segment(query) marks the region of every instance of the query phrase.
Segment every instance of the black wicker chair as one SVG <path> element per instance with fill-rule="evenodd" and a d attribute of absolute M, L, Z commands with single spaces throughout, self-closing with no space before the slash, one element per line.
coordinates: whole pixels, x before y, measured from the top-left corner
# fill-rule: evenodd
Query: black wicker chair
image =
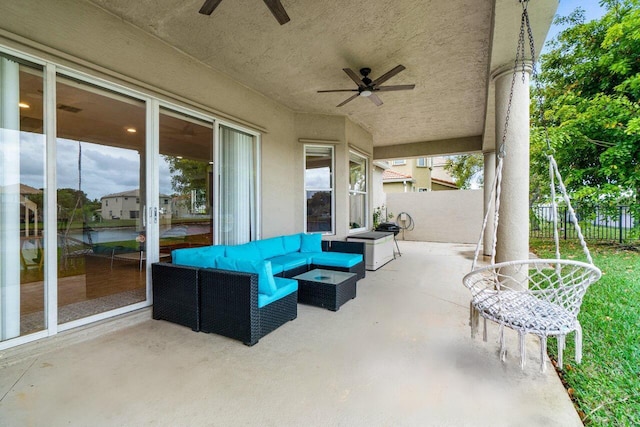
<path fill-rule="evenodd" d="M 218 334 L 241 341 L 247 345 L 252 346 L 261 338 L 285 323 L 297 317 L 297 291 L 258 309 L 258 278 L 256 274 L 204 268 L 201 269 L 165 263 L 154 263 L 152 267 L 154 284 L 154 318 L 167 320 L 187 326 L 179 316 L 174 313 L 175 310 L 184 310 L 191 313 L 197 313 L 198 318 L 197 329 L 202 332 Z M 194 307 L 163 297 L 157 300 L 155 296 L 157 279 L 161 284 L 159 290 L 172 292 L 163 284 L 167 281 L 172 281 L 176 291 L 175 299 L 182 299 L 185 295 L 180 295 L 183 289 L 190 289 L 198 302 Z M 176 270 L 185 270 L 183 275 L 175 274 Z M 157 310 L 158 316 L 156 318 L 156 303 L 160 304 Z M 189 299 L 190 304 L 194 301 Z"/>
<path fill-rule="evenodd" d="M 153 319 L 161 319 L 189 327 L 196 332 L 200 330 L 200 314 L 199 279 L 199 268 L 180 266 L 167 263 L 153 263 L 152 270 L 153 308 L 152 315 Z"/>

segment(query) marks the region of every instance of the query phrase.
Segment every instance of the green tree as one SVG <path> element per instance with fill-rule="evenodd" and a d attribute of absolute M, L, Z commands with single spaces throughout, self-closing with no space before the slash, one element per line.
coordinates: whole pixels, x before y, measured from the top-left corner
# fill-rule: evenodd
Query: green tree
<path fill-rule="evenodd" d="M 210 167 L 209 162 L 195 160 L 176 158 L 178 157 L 165 156 L 165 160 L 167 161 L 171 175 L 171 182 L 175 194 L 183 196 L 189 199 L 194 195 L 196 199 L 195 204 L 208 212 L 211 204 L 208 198 L 207 184 Z"/>
<path fill-rule="evenodd" d="M 546 147 L 545 126 L 566 186 L 576 199 L 584 203 L 640 203 L 640 0 L 601 0 L 600 4 L 606 8 L 606 14 L 598 20 L 585 22 L 584 11 L 579 8 L 567 17 L 556 18 L 557 23 L 568 25 L 549 45 L 550 49 L 541 59 L 538 87 L 533 90 L 532 115 L 532 195 L 549 186 L 540 184 L 548 181 L 548 163 L 544 158 Z"/>
<path fill-rule="evenodd" d="M 466 154 L 461 155 L 453 156 L 447 159 L 444 166 L 444 170 L 448 172 L 454 179 L 459 189 L 470 189 L 471 178 L 477 173 L 483 169 L 484 162 L 482 154 Z"/>

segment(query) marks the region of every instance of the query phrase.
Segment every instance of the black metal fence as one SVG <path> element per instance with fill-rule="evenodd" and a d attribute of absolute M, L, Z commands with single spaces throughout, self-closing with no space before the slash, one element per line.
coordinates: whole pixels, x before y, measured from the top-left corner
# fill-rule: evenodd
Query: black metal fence
<path fill-rule="evenodd" d="M 614 208 L 600 206 L 585 208 L 578 206 L 574 208 L 581 230 L 587 241 L 605 241 L 636 244 L 640 243 L 640 218 L 632 212 L 640 212 L 637 208 L 633 209 L 629 206 L 618 206 Z M 553 238 L 553 207 L 546 205 L 537 205 L 530 208 L 530 237 L 541 238 Z M 566 207 L 558 207 L 558 231 L 561 239 L 578 239 L 577 232 Z"/>

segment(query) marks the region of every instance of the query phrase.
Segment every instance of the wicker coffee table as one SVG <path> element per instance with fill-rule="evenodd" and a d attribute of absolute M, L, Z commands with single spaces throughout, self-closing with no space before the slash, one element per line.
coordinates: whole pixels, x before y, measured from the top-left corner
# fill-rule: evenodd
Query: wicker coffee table
<path fill-rule="evenodd" d="M 320 269 L 315 269 L 308 272 L 293 277 L 298 281 L 298 302 L 325 308 L 336 312 L 347 301 L 356 297 L 356 289 L 357 275 L 353 273 L 349 273 L 337 271 Z"/>

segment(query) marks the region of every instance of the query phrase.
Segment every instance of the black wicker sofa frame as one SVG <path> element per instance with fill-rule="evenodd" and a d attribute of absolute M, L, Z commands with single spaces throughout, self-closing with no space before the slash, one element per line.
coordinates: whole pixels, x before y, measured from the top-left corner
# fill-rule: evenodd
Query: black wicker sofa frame
<path fill-rule="evenodd" d="M 287 322 L 297 317 L 297 291 L 271 303 L 263 307 L 258 308 L 258 274 L 207 268 L 202 268 L 159 262 L 152 265 L 153 319 L 164 320 L 188 327 L 195 331 L 218 334 L 240 341 L 249 346 L 256 344 L 258 340 Z M 329 267 L 311 264 L 306 270 L 321 268 L 356 273 L 358 280 L 365 277 L 364 251 L 366 246 L 362 242 L 322 241 L 322 250 L 329 252 L 358 253 L 363 255 L 363 261 L 350 268 Z M 296 271 L 296 275 L 305 271 Z"/>
<path fill-rule="evenodd" d="M 152 268 L 153 296 L 153 318 L 168 321 L 189 327 L 193 330 L 217 334 L 241 341 L 248 346 L 256 344 L 260 338 L 287 322 L 297 317 L 297 291 L 263 307 L 258 308 L 258 274 L 205 268 L 199 268 L 163 263 L 153 263 Z"/>

